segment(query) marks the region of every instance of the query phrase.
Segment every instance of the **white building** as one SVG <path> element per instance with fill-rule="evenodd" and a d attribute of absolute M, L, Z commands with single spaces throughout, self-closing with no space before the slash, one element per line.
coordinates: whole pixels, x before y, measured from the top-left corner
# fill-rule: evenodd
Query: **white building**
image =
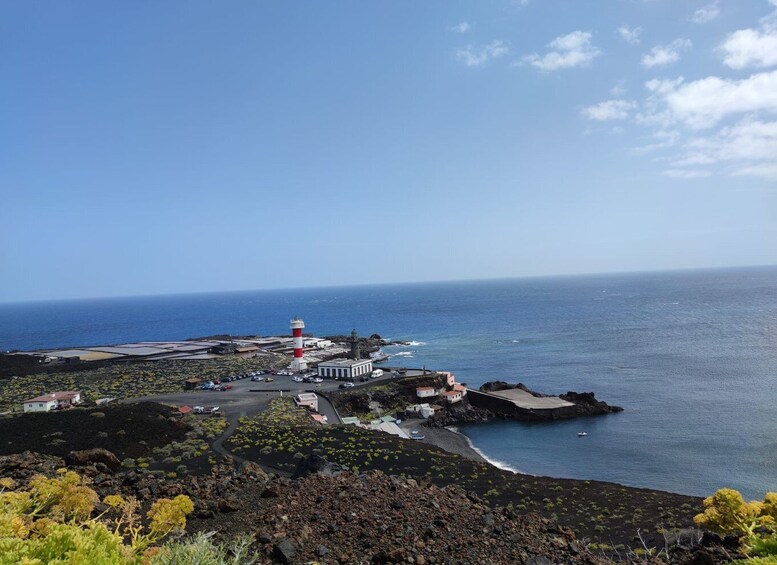
<path fill-rule="evenodd" d="M 424 404 L 419 404 L 410 406 L 406 408 L 406 412 L 415 414 L 420 416 L 425 419 L 429 418 L 435 414 L 435 409 L 427 403 L 422 403 Z"/>
<path fill-rule="evenodd" d="M 299 406 L 309 408 L 317 413 L 318 409 L 318 396 L 314 393 L 302 393 L 294 396 L 294 402 Z"/>
<path fill-rule="evenodd" d="M 370 375 L 373 369 L 372 360 L 368 359 L 353 360 L 349 359 L 333 359 L 333 360 L 322 362 L 317 366 L 318 376 L 322 377 L 340 379 L 353 379 L 365 375 Z"/>
<path fill-rule="evenodd" d="M 331 347 L 334 345 L 332 341 L 321 338 L 303 338 L 303 347 L 308 348 L 314 348 L 323 349 Z"/>
<path fill-rule="evenodd" d="M 417 397 L 422 398 L 426 398 L 433 397 L 437 396 L 437 392 L 434 387 L 417 387 L 416 391 Z"/>
<path fill-rule="evenodd" d="M 448 403 L 453 404 L 461 401 L 463 397 L 462 392 L 457 390 L 449 391 L 442 393 Z"/>
<path fill-rule="evenodd" d="M 25 400 L 23 403 L 23 410 L 25 413 L 30 412 L 46 412 L 61 407 L 76 405 L 81 403 L 80 391 L 60 391 Z"/>

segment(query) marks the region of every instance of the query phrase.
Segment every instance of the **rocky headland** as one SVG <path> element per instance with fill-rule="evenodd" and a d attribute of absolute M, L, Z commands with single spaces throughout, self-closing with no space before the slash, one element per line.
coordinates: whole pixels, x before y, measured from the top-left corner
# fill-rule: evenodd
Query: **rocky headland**
<path fill-rule="evenodd" d="M 539 393 L 530 389 L 521 383 L 513 384 L 502 381 L 492 381 L 482 385 L 477 391 L 487 394 L 480 395 L 471 390 L 465 401 L 448 406 L 430 419 L 427 425 L 441 427 L 498 420 L 533 421 L 546 421 L 605 415 L 624 411 L 622 407 L 611 405 L 597 399 L 594 392 L 569 392 L 556 396 Z M 565 402 L 563 406 L 543 408 L 541 404 L 534 408 L 531 403 L 520 404 L 494 394 L 512 390 L 520 390 L 537 399 L 548 399 L 557 398 Z"/>

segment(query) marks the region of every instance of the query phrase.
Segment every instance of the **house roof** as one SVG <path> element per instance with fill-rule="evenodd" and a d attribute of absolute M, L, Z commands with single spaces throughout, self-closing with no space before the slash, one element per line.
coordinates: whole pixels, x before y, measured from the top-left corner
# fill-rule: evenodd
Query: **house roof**
<path fill-rule="evenodd" d="M 424 391 L 433 391 L 435 390 L 434 387 L 418 387 L 416 388 L 417 392 Z"/>
<path fill-rule="evenodd" d="M 454 390 L 457 391 L 465 391 L 466 389 L 467 388 L 463 385 L 457 383 L 453 385 Z"/>
<path fill-rule="evenodd" d="M 361 359 L 357 360 L 347 359 L 331 359 L 333 360 L 326 361 L 319 363 L 318 368 L 346 368 L 372 363 L 372 359 Z"/>
<path fill-rule="evenodd" d="M 445 396 L 450 396 L 461 395 L 461 391 L 455 390 L 453 391 L 447 391 L 442 394 Z"/>
<path fill-rule="evenodd" d="M 71 400 L 76 397 L 81 395 L 79 391 L 58 391 L 49 394 L 29 399 L 24 401 L 24 403 L 37 402 L 44 402 L 64 400 Z"/>

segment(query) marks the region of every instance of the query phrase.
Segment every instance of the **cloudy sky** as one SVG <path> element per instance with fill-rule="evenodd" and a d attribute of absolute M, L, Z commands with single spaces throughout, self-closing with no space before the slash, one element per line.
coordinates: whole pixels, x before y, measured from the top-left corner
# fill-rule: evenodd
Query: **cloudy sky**
<path fill-rule="evenodd" d="M 342 2 L 30 2 L 19 0 L 0 5 L 0 73 L 0 302 L 59 298 L 754 265 L 777 263 L 777 0 L 558 0 Z"/>

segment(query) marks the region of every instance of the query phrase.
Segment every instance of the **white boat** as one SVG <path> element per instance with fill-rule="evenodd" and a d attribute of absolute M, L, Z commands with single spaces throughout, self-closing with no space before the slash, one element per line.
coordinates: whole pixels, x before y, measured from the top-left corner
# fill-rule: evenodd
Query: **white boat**
<path fill-rule="evenodd" d="M 586 437 L 588 435 L 587 432 L 580 432 L 576 435 L 578 435 L 578 437 Z"/>

